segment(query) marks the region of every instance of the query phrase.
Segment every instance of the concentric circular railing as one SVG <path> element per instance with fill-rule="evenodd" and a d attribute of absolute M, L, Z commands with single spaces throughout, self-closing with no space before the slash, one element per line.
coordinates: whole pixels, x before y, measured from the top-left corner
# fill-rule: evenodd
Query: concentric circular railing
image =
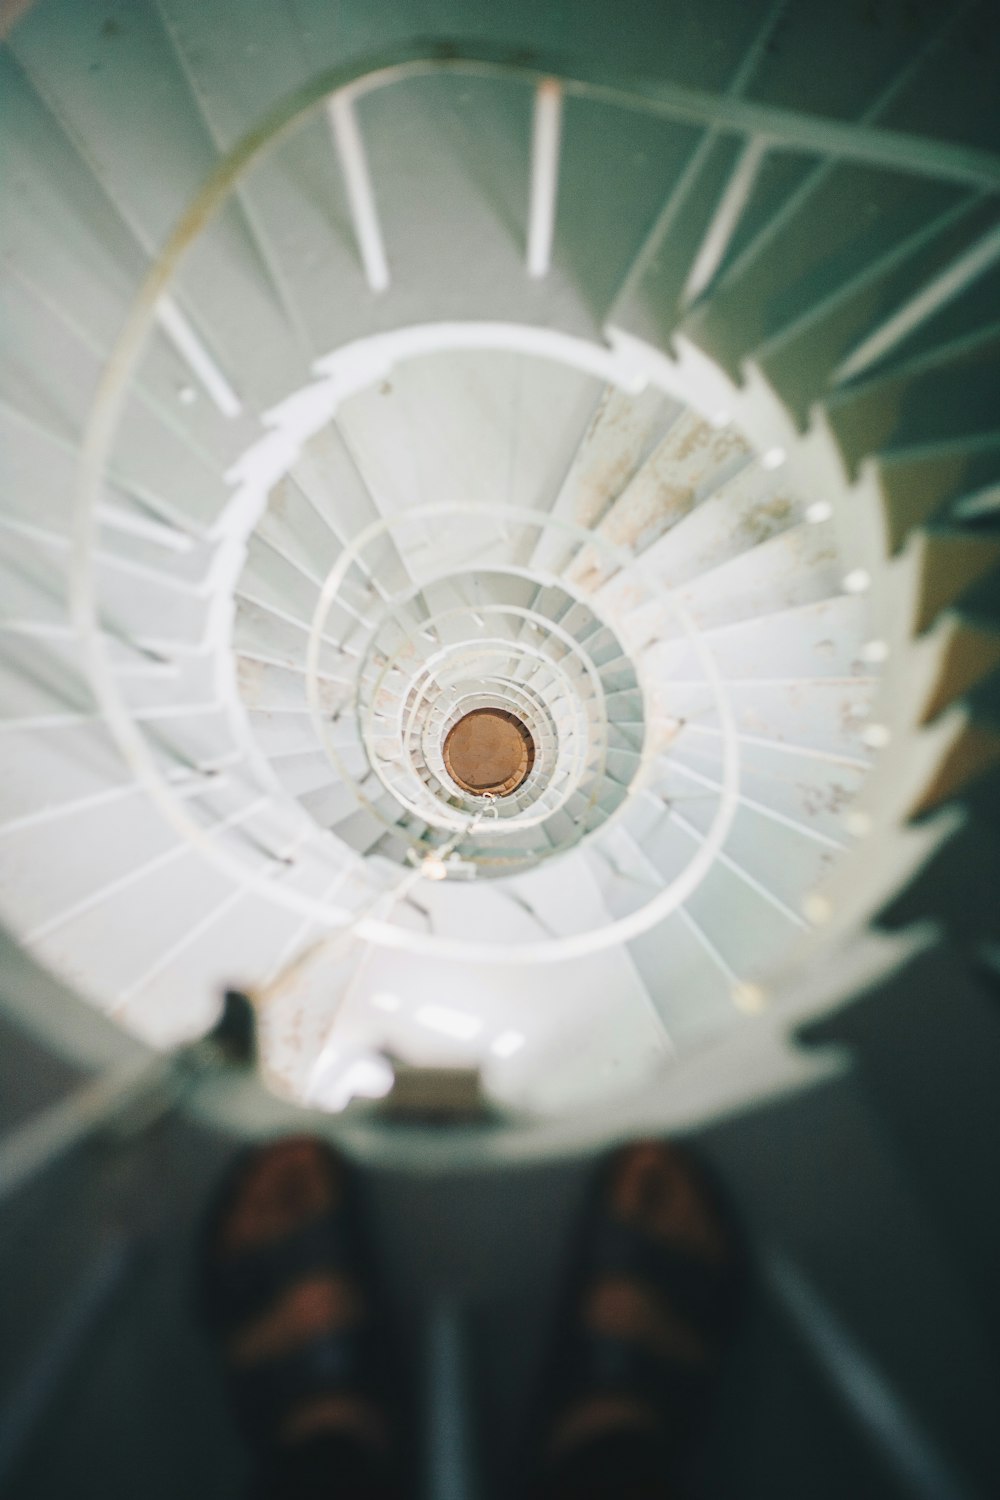
<path fill-rule="evenodd" d="M 428 824 L 417 840 L 432 843 L 439 830 L 462 826 L 476 801 L 447 775 L 443 740 L 459 716 L 473 707 L 508 708 L 520 714 L 533 736 L 537 754 L 530 778 L 496 809 L 496 822 L 481 827 L 482 853 L 464 846 L 463 857 L 485 863 L 497 861 L 496 839 L 504 839 L 503 868 L 516 865 L 511 842 L 535 828 L 534 843 L 521 844 L 523 859 L 532 860 L 570 846 L 608 817 L 628 791 L 628 785 L 606 772 L 609 734 L 628 743 L 625 729 L 608 724 L 604 679 L 609 668 L 616 672 L 616 692 L 634 689 L 635 705 L 628 730 L 639 767 L 644 735 L 642 695 L 630 666 L 623 681 L 620 664 L 628 658 L 607 623 L 575 592 L 559 588 L 523 572 L 505 574 L 494 567 L 427 581 L 401 601 L 392 601 L 374 626 L 358 668 L 357 713 L 367 763 L 400 804 L 385 821 L 396 827 L 403 809 Z M 342 782 L 369 808 L 373 803 L 349 768 L 337 736 L 344 719 L 343 709 L 331 721 L 312 677 L 314 725 Z M 536 592 L 548 584 L 550 610 L 575 617 L 573 631 L 539 610 L 501 601 L 506 584 L 523 590 L 526 583 Z M 500 514 L 506 544 L 516 553 L 528 535 L 544 529 L 545 519 L 508 510 Z M 599 811 L 596 820 L 578 816 L 568 835 L 553 838 L 546 826 L 573 796 Z M 443 589 L 474 594 L 477 602 L 434 611 L 416 602 Z M 330 592 L 313 621 L 312 642 L 330 641 L 329 619 L 337 598 Z M 585 643 L 595 636 L 612 652 L 604 664 L 591 661 Z M 378 544 L 385 532 L 403 530 L 403 521 L 371 534 L 370 544 Z M 426 518 L 420 511 L 405 517 L 406 527 L 421 526 Z M 475 517 L 488 525 L 492 517 L 479 506 Z"/>
<path fill-rule="evenodd" d="M 725 848 L 738 807 L 763 805 L 740 787 L 740 759 L 749 721 L 736 722 L 732 679 L 716 668 L 713 639 L 646 556 L 656 532 L 596 527 L 485 494 L 442 502 L 420 498 L 371 522 L 333 513 L 325 517 L 335 561 L 299 560 L 300 591 L 264 599 L 245 566 L 249 550 L 272 537 L 284 482 L 339 412 L 410 359 L 480 349 L 557 363 L 594 376 L 628 399 L 653 389 L 690 405 L 717 431 L 739 431 L 759 475 L 792 488 L 798 525 L 832 529 L 845 595 L 879 577 L 884 542 L 871 527 L 839 526 L 851 485 L 829 439 L 819 431 L 802 434 L 761 382 L 743 389 L 699 351 L 681 344 L 670 354 L 609 328 L 606 341 L 527 322 L 420 322 L 355 339 L 312 363 L 312 375 L 273 406 L 227 471 L 228 488 L 207 498 L 194 533 L 215 549 L 216 651 L 226 708 L 216 753 L 234 756 L 307 843 L 317 878 L 296 880 L 248 858 L 230 829 L 175 794 L 164 758 L 107 657 L 110 619 L 102 614 L 93 560 L 101 486 L 115 471 L 120 419 L 150 330 L 176 324 L 171 280 L 227 195 L 250 182 L 267 154 L 327 105 L 365 275 L 376 296 L 390 271 L 355 112 L 366 92 L 426 73 L 469 72 L 535 88 L 534 183 L 544 178 L 546 108 L 566 95 L 668 118 L 713 118 L 706 99 L 565 81 L 490 58 L 410 60 L 359 81 L 331 76 L 304 92 L 232 152 L 167 246 L 126 330 L 94 415 L 87 447 L 75 564 L 75 602 L 101 709 L 136 775 L 180 837 L 237 885 L 325 929 L 429 959 L 502 966 L 567 961 L 628 944 L 682 909 L 721 860 L 744 876 Z M 614 897 L 601 921 L 570 913 L 531 940 L 468 939 L 457 916 L 438 903 L 432 922 L 415 926 L 398 893 L 421 879 L 472 881 L 487 874 L 495 891 L 523 902 L 518 876 L 577 850 L 609 873 Z M 350 809 L 324 820 L 304 811 L 316 788 L 288 795 L 254 719 L 255 699 L 237 684 L 230 631 L 234 597 L 298 634 L 288 651 L 305 681 L 309 723 L 295 726 L 308 753 Z M 516 714 L 532 737 L 534 764 L 510 795 L 485 800 L 450 776 L 443 746 L 461 715 L 484 708 Z M 718 762 L 689 774 L 699 816 L 686 819 L 676 790 L 660 791 L 673 748 L 708 734 Z M 689 840 L 685 855 L 623 864 L 620 845 L 663 811 Z M 536 281 L 547 275 L 554 243 L 533 207 L 527 269 Z M 799 896 L 763 892 L 792 928 L 809 926 Z M 801 149 L 802 143 L 772 110 L 768 150 Z M 750 990 L 709 943 L 707 950 L 738 997 Z M 724 128 L 753 135 L 761 120 L 735 108 Z M 554 569 L 534 562 L 550 544 L 568 563 Z M 976 168 L 944 154 L 938 162 L 946 174 Z M 685 662 L 680 688 L 667 658 Z M 848 761 L 852 776 L 868 764 L 860 755 Z M 447 540 L 444 565 L 434 550 Z"/>

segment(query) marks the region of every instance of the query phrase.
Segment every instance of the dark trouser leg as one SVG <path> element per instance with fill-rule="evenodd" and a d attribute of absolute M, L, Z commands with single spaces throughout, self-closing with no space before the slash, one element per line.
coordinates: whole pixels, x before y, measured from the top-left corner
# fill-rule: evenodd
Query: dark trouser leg
<path fill-rule="evenodd" d="M 326 1434 L 297 1443 L 275 1453 L 257 1477 L 251 1491 L 251 1500 L 401 1500 L 401 1492 L 386 1476 L 383 1468 L 360 1443 L 342 1435 Z"/>
<path fill-rule="evenodd" d="M 622 1149 L 609 1159 L 599 1180 L 583 1232 L 578 1283 L 568 1300 L 549 1378 L 552 1394 L 539 1439 L 531 1445 L 538 1455 L 535 1500 L 679 1500 L 739 1318 L 746 1265 L 741 1236 L 709 1172 L 688 1150 L 667 1142 L 644 1141 Z"/>
<path fill-rule="evenodd" d="M 531 1500 L 680 1500 L 664 1478 L 664 1460 L 658 1440 L 646 1435 L 627 1432 L 606 1435 L 580 1445 L 571 1454 L 548 1467 L 533 1489 Z"/>

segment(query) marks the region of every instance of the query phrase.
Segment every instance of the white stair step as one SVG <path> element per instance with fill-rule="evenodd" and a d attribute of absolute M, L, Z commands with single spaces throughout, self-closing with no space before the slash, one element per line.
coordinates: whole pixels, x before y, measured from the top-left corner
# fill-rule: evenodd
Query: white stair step
<path fill-rule="evenodd" d="M 382 498 L 384 494 L 373 459 L 354 434 L 358 422 L 351 415 L 359 398 L 354 397 L 339 409 L 336 419 L 312 437 L 292 465 L 291 475 L 313 507 L 342 544 L 352 539 L 381 518 L 383 514 Z M 391 536 L 367 547 L 361 562 L 383 587 L 393 593 L 407 589 L 409 577 Z M 356 568 L 351 576 L 359 581 L 362 575 Z"/>
<path fill-rule="evenodd" d="M 366 293 L 351 233 L 344 187 L 324 112 L 318 109 L 293 135 L 262 156 L 248 175 L 241 195 L 281 287 L 282 299 L 306 346 L 317 356 L 343 340 L 337 317 L 337 298 L 330 295 L 332 286 L 358 299 Z M 261 114 L 292 94 L 302 82 L 303 45 L 313 52 L 316 29 L 328 26 L 325 18 L 271 17 L 264 42 L 255 42 L 235 53 L 219 13 L 167 0 L 160 9 L 199 109 L 216 141 L 230 144 L 257 123 Z"/>
<path fill-rule="evenodd" d="M 102 792 L 129 778 L 125 764 L 106 727 L 95 719 L 71 722 L 53 731 L 10 729 L 0 736 L 0 764 L 4 771 L 0 804 L 4 809 L 3 822 Z M 180 774 L 187 769 L 208 768 L 233 761 L 234 749 L 225 714 L 204 714 L 144 720 L 147 747 L 162 774 Z"/>
<path fill-rule="evenodd" d="M 840 592 L 841 577 L 833 535 L 828 524 L 806 524 L 793 528 L 720 565 L 677 592 L 677 598 L 699 630 L 708 631 L 774 614 L 795 606 L 826 599 Z M 653 603 L 636 609 L 622 628 L 634 645 L 644 646 L 653 639 L 677 637 L 682 631 L 668 607 Z"/>
<path fill-rule="evenodd" d="M 305 748 L 301 754 L 285 755 L 271 760 L 271 769 L 291 796 L 297 797 L 326 787 L 336 780 L 337 772 L 323 750 Z M 363 768 L 357 767 L 359 773 Z"/>
<path fill-rule="evenodd" d="M 740 794 L 781 815 L 811 827 L 823 835 L 841 842 L 845 831 L 845 817 L 865 778 L 867 767 L 856 762 L 774 744 L 759 744 L 745 738 L 740 741 Z M 672 760 L 679 766 L 687 766 L 719 787 L 723 779 L 722 740 L 709 735 L 685 735 L 672 750 Z"/>
<path fill-rule="evenodd" d="M 641 723 L 643 715 L 643 703 L 641 691 L 635 686 L 613 689 L 605 684 L 605 706 L 608 719 L 611 724 Z"/>
<path fill-rule="evenodd" d="M 236 661 L 236 673 L 241 698 L 247 709 L 294 714 L 309 713 L 309 707 L 306 690 L 307 680 L 304 671 L 295 671 L 238 654 Z M 342 713 L 351 696 L 348 688 L 321 678 L 317 682 L 320 704 L 330 717 Z"/>
<path fill-rule="evenodd" d="M 74 521 L 79 459 L 75 435 L 60 435 L 53 425 L 26 418 L 0 397 L 0 434 L 5 456 L 5 476 L 10 481 L 4 504 L 13 520 L 66 536 L 71 534 Z M 176 510 L 184 496 L 171 503 L 162 495 L 158 476 L 150 487 L 134 483 L 131 489 L 114 462 L 110 464 L 100 513 L 102 545 L 111 547 L 125 535 L 159 540 L 169 557 L 177 556 L 177 566 L 184 568 L 186 552 L 193 557 L 210 557 L 212 549 L 201 541 L 199 523 Z"/>
<path fill-rule="evenodd" d="M 914 824 L 878 829 L 862 845 L 866 857 L 846 862 L 834 869 L 810 899 L 810 917 L 819 923 L 815 941 L 825 943 L 874 919 L 912 879 L 942 845 L 959 830 L 962 820 L 961 812 L 947 808 Z"/>
<path fill-rule="evenodd" d="M 737 734 L 866 762 L 870 755 L 863 739 L 878 681 L 872 677 L 846 680 L 820 678 L 777 682 L 762 680 L 727 683 L 725 688 Z M 681 746 L 689 736 L 699 740 L 707 730 L 714 736 L 721 734 L 720 721 L 710 685 L 665 684 L 654 694 L 657 713 L 675 719 L 682 726 L 674 743 Z"/>
<path fill-rule="evenodd" d="M 628 944 L 628 951 L 673 1046 L 696 1043 L 732 1024 L 734 1011 L 734 983 L 731 975 L 688 912 L 679 909 Z M 649 856 L 621 830 L 606 841 L 610 862 L 592 849 L 586 856 L 599 882 L 609 910 L 618 918 L 632 914 L 640 900 L 650 900 L 662 884 L 661 874 Z"/>
<path fill-rule="evenodd" d="M 974 698 L 971 704 L 955 704 L 924 728 L 911 727 L 908 732 L 908 757 L 902 770 L 885 758 L 877 762 L 858 799 L 853 829 L 860 833 L 921 816 L 961 797 L 962 792 L 986 773 L 993 770 L 1000 755 L 1000 729 L 994 703 L 990 703 L 984 713 Z"/>
<path fill-rule="evenodd" d="M 797 912 L 786 908 L 768 887 L 733 862 L 718 857 L 705 878 L 683 906 L 733 979 L 733 987 L 754 983 L 785 955 L 796 936 L 807 925 Z M 659 873 L 661 887 L 685 869 L 700 847 L 701 839 L 679 824 L 664 808 L 664 815 L 649 828 L 641 849 L 643 859 Z M 633 885 L 632 900 L 636 906 L 643 888 Z M 630 841 L 630 836 L 623 828 L 616 836 L 623 843 Z M 651 899 L 659 887 L 649 885 L 647 899 Z"/>
<path fill-rule="evenodd" d="M 96 180 L 86 170 L 80 153 L 7 51 L 0 66 L 5 104 L 5 133 L 12 167 L 16 167 L 22 190 L 11 197 L 1 234 L 7 262 L 79 331 L 103 363 L 117 337 L 148 266 L 146 254 Z M 177 428 L 184 442 L 201 450 L 223 471 L 234 461 L 252 429 L 248 420 L 225 419 L 192 381 L 192 372 L 162 333 L 155 333 L 144 354 L 139 376 L 146 398 L 157 405 L 166 423 Z"/>
<path fill-rule="evenodd" d="M 92 304 L 90 281 L 80 259 L 55 236 L 22 215 L 10 230 L 14 244 L 4 246 L 9 268 L 9 295 L 25 316 L 47 323 L 54 339 L 60 340 L 78 373 L 104 370 L 131 305 L 131 295 L 122 297 L 122 309 L 109 330 L 95 328 L 87 313 Z M 200 463 L 215 473 L 226 473 L 255 434 L 251 420 L 220 412 L 203 387 L 191 384 L 196 372 L 157 325 L 147 338 L 132 383 L 133 413 L 149 434 L 158 426 L 165 434 L 156 440 L 159 448 L 182 453 L 193 472 Z M 87 414 L 81 404 L 90 387 L 67 385 L 61 393 L 58 410 L 75 431 L 82 431 Z M 30 349 L 26 366 L 42 382 L 49 373 L 44 363 L 35 370 Z M 52 264 L 51 245 L 60 244 L 64 263 Z M 83 285 L 74 303 L 69 289 L 82 280 Z M 32 409 L 41 416 L 42 408 L 36 403 Z"/>
<path fill-rule="evenodd" d="M 310 749 L 323 754 L 323 744 L 318 737 L 308 710 L 297 712 L 274 712 L 267 710 L 250 710 L 247 716 L 255 744 L 265 757 L 304 753 Z M 358 747 L 358 737 L 353 725 L 347 720 L 344 727 L 335 729 L 331 735 L 335 744 L 343 743 L 347 749 Z"/>
<path fill-rule="evenodd" d="M 205 644 L 211 618 L 211 601 L 207 596 L 115 566 L 98 563 L 102 617 L 105 629 L 153 648 L 198 649 Z M 3 609 L 7 618 L 35 620 L 52 623 L 68 623 L 70 581 L 67 575 L 68 546 L 53 546 L 30 535 L 2 530 Z"/>
<path fill-rule="evenodd" d="M 577 843 L 582 836 L 605 821 L 607 814 L 603 806 L 590 795 L 586 796 L 580 793 L 575 793 L 564 806 L 553 813 L 545 822 L 545 832 L 553 847 L 568 848 Z"/>
<path fill-rule="evenodd" d="M 7 358 L 0 395 L 15 411 L 65 437 L 80 439 L 103 368 L 102 361 L 44 306 L 9 280 L 0 291 L 0 314 L 11 355 Z M 115 472 L 135 492 L 160 494 L 171 507 L 201 525 L 214 521 L 229 495 L 216 469 L 134 395 L 128 398 L 111 452 Z"/>
<path fill-rule="evenodd" d="M 803 519 L 803 505 L 786 480 L 756 463 L 748 463 L 679 521 L 642 555 L 642 577 L 652 577 L 669 589 L 693 582 L 698 576 L 770 539 Z"/>
<path fill-rule="evenodd" d="M 19 29 L 15 56 L 31 77 L 44 77 L 46 101 L 99 179 L 100 185 L 148 256 L 160 246 L 216 164 L 219 150 L 204 122 L 168 33 L 157 13 L 142 10 L 114 40 L 114 67 L 109 65 L 109 41 L 92 17 L 31 18 L 34 24 Z M 228 205 L 203 228 L 199 242 L 182 264 L 180 302 L 211 347 L 224 372 L 239 371 L 240 394 L 260 408 L 270 405 L 307 376 L 308 358 L 297 349 L 267 270 L 262 248 L 242 209 Z M 133 83 L 150 65 L 156 73 L 155 130 L 150 131 L 150 100 Z M 92 89 L 85 60 L 103 68 L 101 90 Z"/>
<path fill-rule="evenodd" d="M 818 841 L 805 824 L 802 831 L 788 822 L 783 823 L 744 803 L 739 805 L 724 847 L 725 854 L 793 911 L 801 914 L 803 899 L 825 876 L 848 843 L 847 833 L 842 833 L 840 844 Z M 652 780 L 651 789 L 659 799 L 668 799 L 670 808 L 703 835 L 708 833 L 719 804 L 718 795 L 681 772 L 668 770 L 665 775 Z M 629 820 L 630 830 L 638 842 L 642 842 L 638 819 Z"/>
<path fill-rule="evenodd" d="M 322 827 L 328 829 L 333 828 L 358 807 L 357 800 L 352 788 L 340 781 L 329 781 L 316 788 L 299 794 L 299 801 L 307 813 Z"/>
<path fill-rule="evenodd" d="M 608 742 L 610 746 L 630 751 L 638 754 L 642 751 L 644 726 L 641 718 L 633 720 L 620 720 L 608 724 Z"/>
<path fill-rule="evenodd" d="M 511 878 L 509 885 L 516 899 L 521 900 L 551 934 L 562 934 L 585 931 L 604 925 L 609 916 L 599 889 L 579 851 L 573 851 L 562 858 Z"/>
<path fill-rule="evenodd" d="M 704 642 L 723 681 L 760 678 L 811 679 L 827 675 L 835 677 L 868 676 L 872 665 L 864 660 L 863 649 L 870 639 L 870 607 L 863 595 L 844 594 L 705 632 Z M 679 683 L 704 680 L 704 670 L 694 650 L 684 638 L 648 646 L 642 657 L 658 681 Z"/>
<path fill-rule="evenodd" d="M 130 775 L 110 734 L 103 724 L 86 721 L 51 736 L 26 731 L 5 733 L 0 739 L 0 825 L 86 798 L 100 796 L 116 786 L 130 783 Z"/>
<path fill-rule="evenodd" d="M 38 637 L 10 631 L 4 642 L 3 687 L 0 693 L 5 719 L 38 718 L 65 712 L 92 714 L 96 712 L 81 646 L 77 638 L 68 634 Z M 182 656 L 172 661 L 162 661 L 112 640 L 105 640 L 109 664 L 119 690 L 131 711 L 139 715 L 175 710 L 178 705 L 216 704 L 217 688 L 213 662 L 206 656 Z"/>
<path fill-rule="evenodd" d="M 353 398 L 344 408 L 344 430 L 368 470 L 372 448 L 371 423 L 392 432 L 401 451 L 394 458 L 390 498 L 398 503 L 415 491 L 426 502 L 479 502 L 547 509 L 595 390 L 594 378 L 552 361 L 529 360 L 519 354 L 485 350 L 461 350 L 421 356 L 397 365 L 380 388 L 369 396 Z M 385 473 L 388 457 L 382 454 L 377 468 Z M 401 459 L 410 471 L 404 482 Z"/>
<path fill-rule="evenodd" d="M 608 748 L 605 754 L 605 761 L 608 776 L 625 786 L 629 785 L 636 773 L 640 762 L 640 754 L 635 750 L 616 748 Z"/>
<path fill-rule="evenodd" d="M 121 994 L 116 1012 L 119 1020 L 154 1046 L 168 1047 L 198 1035 L 216 1019 L 223 990 L 230 988 L 253 994 L 290 948 L 304 947 L 307 936 L 302 917 L 259 894 L 242 894 L 234 889 L 215 903 L 188 931 L 180 934 L 172 947 L 165 947 L 146 970 L 136 975 Z M 294 866 L 276 872 L 274 885 L 319 898 L 331 882 L 319 882 L 315 868 Z"/>
<path fill-rule="evenodd" d="M 132 875 L 139 879 L 146 864 L 178 846 L 178 835 L 139 789 L 124 795 L 68 808 L 65 815 L 9 832 L 0 841 L 0 883 L 3 887 L 4 909 L 15 914 L 21 931 L 30 932 L 109 885 Z M 220 818 L 231 817 L 254 799 L 244 791 L 207 779 L 189 782 L 181 803 L 191 818 L 209 827 Z"/>
<path fill-rule="evenodd" d="M 248 600 L 238 599 L 233 628 L 233 646 L 236 654 L 282 666 L 287 669 L 305 672 L 309 629 Z M 319 669 L 332 684 L 351 686 L 353 661 L 346 664 L 338 649 L 321 640 L 319 656 Z"/>
<path fill-rule="evenodd" d="M 605 692 L 610 693 L 637 687 L 636 669 L 630 657 L 618 654 L 607 664 L 600 664 L 600 680 Z"/>
<path fill-rule="evenodd" d="M 419 888 L 418 899 L 430 914 L 436 931 L 460 931 L 469 940 L 491 944 L 536 942 L 544 938 L 546 930 L 523 903 L 509 898 L 505 881 L 482 881 L 477 883 L 447 882 L 426 882 Z"/>
<path fill-rule="evenodd" d="M 74 647 L 72 640 L 40 643 L 31 638 L 14 636 L 5 662 L 0 665 L 0 727 L 4 733 L 21 732 L 54 733 L 83 719 L 99 722 L 102 716 L 72 649 L 59 656 L 51 649 L 55 645 Z M 221 707 L 214 682 L 204 659 L 191 659 L 198 672 L 148 667 L 148 675 L 132 666 L 117 673 L 122 694 L 133 717 L 155 735 L 174 721 L 181 725 L 205 713 L 212 714 Z"/>
<path fill-rule="evenodd" d="M 53 642 L 15 635 L 4 646 L 4 658 L 0 662 L 0 723 L 7 725 L 23 721 L 44 720 L 48 717 L 57 719 L 61 715 L 91 717 L 95 712 L 95 703 L 88 680 L 82 674 L 82 665 L 72 648 L 75 643 L 69 640 Z"/>
<path fill-rule="evenodd" d="M 253 537 L 248 547 L 246 562 L 237 587 L 240 594 L 263 605 L 272 606 L 288 617 L 298 620 L 308 632 L 320 590 L 315 580 L 259 538 Z M 339 639 L 342 633 L 354 627 L 350 619 L 334 600 L 324 634 Z"/>
<path fill-rule="evenodd" d="M 343 551 L 341 540 L 292 477 L 288 476 L 281 481 L 258 524 L 257 532 L 272 549 L 286 558 L 291 564 L 322 583 Z"/>
<path fill-rule="evenodd" d="M 389 825 L 365 807 L 359 807 L 332 825 L 332 831 L 342 843 L 362 854 L 369 852 L 385 837 L 390 828 L 393 815 L 398 812 L 398 803 L 386 794 L 379 798 L 373 798 L 374 805 L 381 808 L 390 821 Z"/>
<path fill-rule="evenodd" d="M 587 528 L 594 527 L 648 457 L 659 437 L 679 415 L 680 407 L 651 387 L 639 397 L 629 396 L 611 386 L 601 396 L 556 496 L 551 512 L 555 517 Z M 553 527 L 539 538 L 531 558 L 535 569 L 560 570 L 579 544 Z"/>
<path fill-rule="evenodd" d="M 64 923 L 37 943 L 35 951 L 59 973 L 72 974 L 76 984 L 84 993 L 101 998 L 109 1009 L 114 1007 L 115 999 L 159 958 L 164 949 L 177 944 L 233 887 L 228 876 L 213 868 L 195 852 L 187 851 L 155 867 L 72 920 Z"/>
<path fill-rule="evenodd" d="M 707 950 L 692 920 L 681 913 L 673 913 L 664 923 L 628 943 L 628 951 L 670 1039 L 678 1050 L 704 1042 L 732 1025 L 734 1008 L 732 983 Z"/>
<path fill-rule="evenodd" d="M 749 462 L 749 447 L 733 427 L 718 429 L 689 409 L 674 422 L 670 429 L 600 522 L 598 534 L 616 546 L 637 553 L 643 553 Z M 606 571 L 599 549 L 585 546 L 568 570 L 567 577 L 579 587 L 589 591 Z"/>

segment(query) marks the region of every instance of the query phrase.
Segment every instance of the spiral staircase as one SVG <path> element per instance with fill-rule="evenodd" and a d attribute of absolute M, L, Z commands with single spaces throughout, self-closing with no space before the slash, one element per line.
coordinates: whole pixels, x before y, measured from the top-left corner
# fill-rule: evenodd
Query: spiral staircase
<path fill-rule="evenodd" d="M 16 1125 L 0 1155 L 12 1190 L 135 1101 L 184 1089 L 201 1127 L 253 1134 L 306 1118 L 385 1172 L 463 1171 L 574 1156 L 635 1130 L 711 1129 L 771 1100 L 777 1115 L 854 1088 L 880 1049 L 899 1104 L 910 995 L 959 996 L 940 1055 L 959 1037 L 988 1055 L 998 944 L 996 808 L 1000 435 L 996 415 L 1000 306 L 998 27 L 987 5 L 814 7 L 797 4 L 609 8 L 396 6 L 39 3 L 10 9 L 0 63 L 7 170 L 3 240 L 2 509 L 0 513 L 0 916 L 11 942 L 1 999 L 30 1043 L 42 1112 Z M 258 1068 L 202 1065 L 224 992 L 250 997 Z M 422 1077 L 433 1091 L 460 1079 L 463 1114 L 446 1125 L 408 1124 L 398 1101 Z M 59 1100 L 44 1080 L 64 1066 L 97 1072 Z"/>

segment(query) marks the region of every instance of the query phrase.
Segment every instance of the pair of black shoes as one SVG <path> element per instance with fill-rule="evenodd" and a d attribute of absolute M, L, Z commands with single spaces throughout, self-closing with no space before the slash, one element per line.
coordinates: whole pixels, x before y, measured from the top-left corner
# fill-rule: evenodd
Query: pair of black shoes
<path fill-rule="evenodd" d="M 244 1153 L 222 1187 L 208 1221 L 202 1261 L 202 1310 L 221 1352 L 237 1419 L 260 1460 L 260 1492 L 271 1497 L 390 1497 L 401 1493 L 405 1459 L 399 1442 L 392 1365 L 358 1208 L 355 1178 L 343 1158 L 315 1137 L 293 1137 Z M 639 1142 L 612 1155 L 600 1175 L 579 1240 L 578 1263 L 564 1308 L 529 1456 L 538 1495 L 640 1497 L 668 1494 L 703 1423 L 737 1321 L 744 1277 L 738 1238 L 716 1189 L 690 1153 L 670 1143 Z"/>

